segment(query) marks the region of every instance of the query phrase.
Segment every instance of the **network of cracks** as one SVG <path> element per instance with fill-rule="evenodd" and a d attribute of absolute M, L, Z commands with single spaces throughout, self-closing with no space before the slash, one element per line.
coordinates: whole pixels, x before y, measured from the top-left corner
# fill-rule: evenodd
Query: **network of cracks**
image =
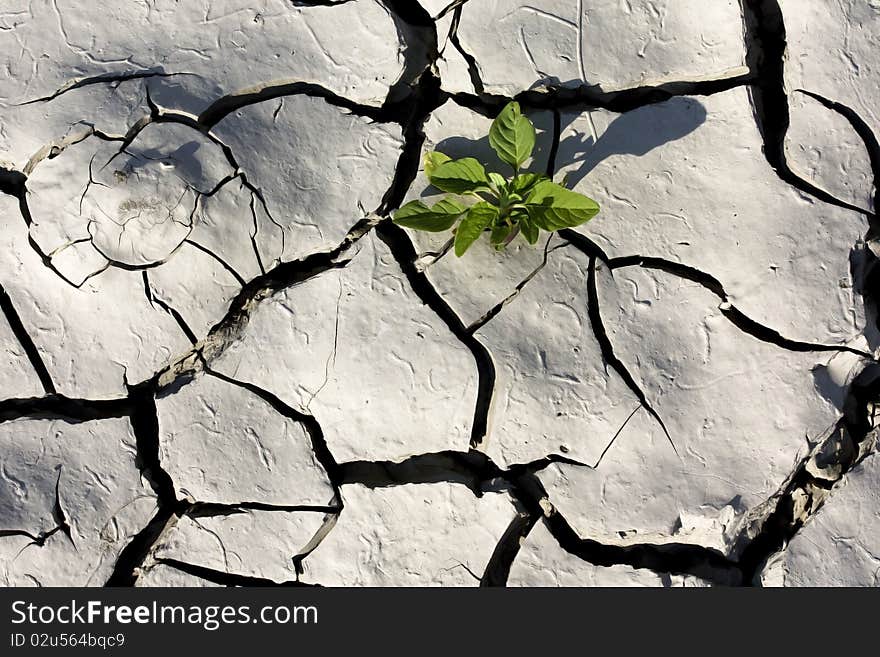
<path fill-rule="evenodd" d="M 80 77 L 45 95 L 6 105 L 10 132 L 69 100 L 74 114 L 97 93 L 102 109 L 87 120 L 65 119 L 67 132 L 0 170 L 5 257 L 0 290 L 10 370 L 0 407 L 0 573 L 8 585 L 604 585 L 874 584 L 880 565 L 866 536 L 877 521 L 876 405 L 880 389 L 877 309 L 880 148 L 869 117 L 843 101 L 806 89 L 790 90 L 785 4 L 770 0 L 730 2 L 742 58 L 722 67 L 727 36 L 703 34 L 699 45 L 719 72 L 604 86 L 592 83 L 583 30 L 606 6 L 650 27 L 637 56 L 684 47 L 666 32 L 689 23 L 664 3 L 553 3 L 345 1 L 280 3 L 277 14 L 301 21 L 319 44 L 309 11 L 326 24 L 376 14 L 393 36 L 393 55 L 376 63 L 375 82 L 337 87 L 347 64 L 322 45 L 335 83 L 271 78 L 234 92 L 207 86 L 201 103 L 180 91 L 203 73 L 114 63 L 111 71 Z M 484 136 L 493 116 L 515 98 L 539 128 L 534 167 L 601 201 L 603 211 L 591 224 L 495 255 L 485 244 L 457 261 L 444 237 L 407 232 L 389 219 L 402 202 L 431 194 L 420 167 L 426 149 L 493 162 Z M 811 137 L 795 118 L 807 102 L 861 153 L 835 186 L 811 172 L 791 140 Z M 482 45 L 467 41 L 487 22 L 508 34 L 527 66 L 509 74 L 491 57 L 493 31 Z M 103 126 L 99 112 L 123 103 L 119 126 Z M 24 9 L 2 17 L 10 35 L 26 24 Z M 52 3 L 68 48 L 78 49 L 56 1 Z M 369 100 L 387 65 L 392 69 L 382 100 Z M 535 48 L 558 38 L 562 59 Z M 706 64 L 666 55 L 672 69 Z M 259 26 L 272 19 L 268 11 L 246 19 Z"/>

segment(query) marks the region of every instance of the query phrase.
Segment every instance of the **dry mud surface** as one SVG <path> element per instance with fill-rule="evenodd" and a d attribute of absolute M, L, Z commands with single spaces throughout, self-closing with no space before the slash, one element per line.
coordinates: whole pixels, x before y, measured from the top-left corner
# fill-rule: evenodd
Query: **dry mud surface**
<path fill-rule="evenodd" d="M 875 585 L 880 579 L 880 460 L 876 457 L 880 280 L 876 181 L 880 171 L 880 2 L 861 0 L 326 0 L 138 0 L 99 5 L 71 0 L 7 0 L 0 11 L 0 585 L 485 585 L 550 586 Z M 413 232 L 390 223 L 389 214 L 407 200 L 429 195 L 421 155 L 433 148 L 500 167 L 485 138 L 493 116 L 515 97 L 539 129 L 531 166 L 598 200 L 603 210 L 591 223 L 497 255 L 483 241 L 457 260 L 442 235 Z"/>

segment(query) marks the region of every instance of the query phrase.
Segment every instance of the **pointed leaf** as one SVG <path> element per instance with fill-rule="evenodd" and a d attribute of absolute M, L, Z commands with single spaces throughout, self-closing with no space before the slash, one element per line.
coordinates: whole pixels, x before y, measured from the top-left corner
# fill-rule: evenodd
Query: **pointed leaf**
<path fill-rule="evenodd" d="M 499 190 L 503 190 L 507 185 L 507 180 L 501 175 L 495 172 L 489 172 L 488 176 L 490 180 Z"/>
<path fill-rule="evenodd" d="M 520 215 L 517 215 L 519 220 L 518 224 L 521 232 L 530 245 L 536 244 L 539 238 L 540 228 L 532 222 L 528 214 L 524 212 Z"/>
<path fill-rule="evenodd" d="M 482 232 L 491 225 L 498 215 L 498 209 L 487 202 L 480 202 L 470 208 L 467 214 L 456 230 L 454 246 L 456 256 L 461 257 L 467 250 L 479 237 Z"/>
<path fill-rule="evenodd" d="M 428 151 L 424 157 L 424 171 L 429 179 L 432 177 L 434 170 L 442 164 L 451 160 L 450 157 L 438 151 Z"/>
<path fill-rule="evenodd" d="M 599 211 L 599 205 L 592 199 L 547 180 L 537 183 L 526 200 L 526 204 L 532 222 L 539 227 L 549 231 L 554 231 L 582 224 L 594 217 Z"/>
<path fill-rule="evenodd" d="M 466 207 L 454 200 L 446 198 L 429 207 L 419 200 L 409 202 L 399 209 L 394 216 L 394 223 L 413 229 L 434 232 L 442 232 L 450 229 L 458 218 L 467 211 Z"/>
<path fill-rule="evenodd" d="M 476 191 L 487 188 L 490 183 L 483 166 L 475 158 L 463 158 L 463 159 L 447 161 L 432 169 L 429 179 L 432 184 L 443 191 L 460 194 L 471 191 Z"/>
<path fill-rule="evenodd" d="M 521 113 L 520 106 L 515 100 L 506 105 L 494 121 L 489 132 L 489 142 L 498 155 L 500 159 L 518 169 L 528 159 L 532 152 L 535 144 L 535 130 L 530 120 Z"/>
<path fill-rule="evenodd" d="M 511 191 L 525 197 L 537 183 L 549 179 L 546 175 L 527 172 L 518 175 L 511 184 Z"/>

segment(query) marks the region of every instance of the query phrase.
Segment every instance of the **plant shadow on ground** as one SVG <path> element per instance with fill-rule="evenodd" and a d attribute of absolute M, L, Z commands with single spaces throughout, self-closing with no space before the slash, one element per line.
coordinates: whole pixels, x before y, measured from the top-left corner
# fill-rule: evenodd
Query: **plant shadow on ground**
<path fill-rule="evenodd" d="M 176 174 L 185 181 L 200 181 L 203 176 L 203 167 L 198 154 L 201 145 L 198 141 L 190 140 L 172 151 L 161 149 L 146 149 L 134 152 L 127 165 L 128 169 L 132 172 L 136 172 L 140 169 L 147 167 L 156 162 L 166 163 L 173 166 Z"/>
<path fill-rule="evenodd" d="M 643 107 L 617 116 L 598 137 L 595 141 L 593 135 L 577 130 L 561 140 L 556 160 L 558 166 L 576 166 L 568 172 L 567 186 L 572 187 L 582 180 L 605 159 L 615 155 L 643 156 L 658 147 L 685 137 L 705 122 L 707 115 L 705 107 L 696 98 L 676 97 L 662 103 Z M 578 115 L 562 114 L 562 129 L 564 133 Z"/>
<path fill-rule="evenodd" d="M 676 97 L 664 102 L 647 106 L 621 114 L 614 118 L 595 140 L 592 134 L 572 127 L 580 113 L 562 113 L 561 122 L 562 137 L 556 157 L 556 168 L 568 167 L 566 186 L 572 188 L 581 181 L 604 160 L 615 155 L 643 156 L 659 146 L 682 138 L 695 130 L 706 120 L 707 114 L 704 105 L 694 98 Z M 440 141 L 436 146 L 437 150 L 453 158 L 474 157 L 490 170 L 509 176 L 512 172 L 510 166 L 500 161 L 485 136 L 479 139 L 452 137 Z M 553 138 L 553 117 L 550 111 L 529 112 L 525 110 L 537 130 L 537 142 L 531 163 L 524 166 L 527 170 L 542 173 L 546 171 Z M 421 196 L 434 195 L 436 191 L 424 192 Z M 571 129 L 570 134 L 565 135 L 566 129 Z"/>

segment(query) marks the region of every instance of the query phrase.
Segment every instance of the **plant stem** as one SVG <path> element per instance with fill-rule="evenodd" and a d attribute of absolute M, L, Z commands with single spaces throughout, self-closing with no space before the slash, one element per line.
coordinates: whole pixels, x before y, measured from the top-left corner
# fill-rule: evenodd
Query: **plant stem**
<path fill-rule="evenodd" d="M 513 228 L 503 243 L 502 244 L 505 248 L 518 234 L 520 230 L 520 226 L 518 222 Z"/>

